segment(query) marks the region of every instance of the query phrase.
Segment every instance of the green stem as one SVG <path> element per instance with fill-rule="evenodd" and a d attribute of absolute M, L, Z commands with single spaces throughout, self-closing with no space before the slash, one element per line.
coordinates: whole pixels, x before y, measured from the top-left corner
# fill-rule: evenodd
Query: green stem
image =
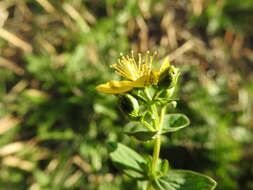
<path fill-rule="evenodd" d="M 152 115 L 154 123 L 154 127 L 158 132 L 159 128 L 159 117 L 156 105 L 154 104 L 152 105 L 151 106 Z"/>
<path fill-rule="evenodd" d="M 151 167 L 151 171 L 152 175 L 156 175 L 155 174 L 157 168 L 159 157 L 161 145 L 161 137 L 159 133 L 157 137 L 156 136 L 153 152 L 152 163 Z M 159 123 L 157 130 L 160 131 L 164 121 L 164 117 L 166 112 L 166 107 L 162 107 L 161 112 L 161 114 L 159 119 L 159 121 L 157 117 L 157 119 Z M 151 185 L 149 185 L 147 189 L 147 190 L 151 190 L 153 189 Z"/>
<path fill-rule="evenodd" d="M 158 135 L 155 140 L 155 142 L 153 152 L 152 162 L 151 169 L 152 174 L 154 175 L 156 171 L 157 165 L 159 158 L 160 151 L 161 141 L 160 135 Z"/>
<path fill-rule="evenodd" d="M 145 94 L 150 101 L 152 100 L 152 98 L 147 87 L 144 89 Z"/>
<path fill-rule="evenodd" d="M 152 115 L 153 119 L 152 119 L 154 123 L 154 127 L 157 131 L 159 128 L 159 123 L 158 116 L 159 118 L 157 108 L 155 104 L 152 104 L 151 107 Z M 144 88 L 146 89 L 144 90 L 147 97 L 151 102 L 152 100 L 152 98 L 149 92 L 148 88 Z"/>
<path fill-rule="evenodd" d="M 159 126 L 158 130 L 161 130 L 163 124 L 166 111 L 166 106 L 164 106 L 163 108 L 162 106 L 161 113 L 159 121 Z"/>
<path fill-rule="evenodd" d="M 152 161 L 151 166 L 151 175 L 155 176 L 159 159 L 160 150 L 161 144 L 161 137 L 159 133 L 158 134 L 155 139 L 153 153 Z M 160 132 L 161 129 L 163 124 L 164 118 L 166 111 L 166 106 L 162 107 L 160 117 L 159 116 L 157 109 L 157 107 L 154 103 L 152 106 L 151 104 L 151 109 L 153 117 L 153 124 L 155 129 Z M 152 98 L 149 93 L 148 89 L 146 87 L 145 92 L 145 93 L 147 97 L 151 102 Z M 147 190 L 153 190 L 153 188 L 151 184 L 149 183 Z"/>
<path fill-rule="evenodd" d="M 157 165 L 159 158 L 160 150 L 161 142 L 161 138 L 159 133 L 155 140 L 154 148 L 153 152 L 152 165 L 151 170 L 153 175 L 155 173 Z M 164 118 L 166 111 L 166 107 L 163 107 L 161 110 L 161 114 L 159 120 L 158 130 L 161 130 L 161 128 L 163 124 Z"/>

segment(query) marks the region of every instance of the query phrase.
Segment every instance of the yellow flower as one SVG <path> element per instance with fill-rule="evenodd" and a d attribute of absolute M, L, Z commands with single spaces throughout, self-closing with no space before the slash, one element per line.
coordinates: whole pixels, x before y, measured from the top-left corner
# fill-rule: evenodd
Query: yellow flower
<path fill-rule="evenodd" d="M 117 63 L 110 66 L 115 70 L 117 74 L 129 80 L 117 81 L 113 80 L 103 84 L 97 86 L 96 89 L 101 92 L 105 93 L 114 94 L 121 94 L 131 90 L 134 88 L 143 88 L 150 85 L 157 84 L 159 77 L 160 73 L 162 73 L 169 65 L 168 59 L 165 60 L 159 71 L 156 71 L 151 68 L 153 60 L 154 55 L 150 55 L 148 51 L 144 59 L 140 53 L 138 55 L 138 59 L 135 59 L 133 52 L 132 52 L 131 56 L 123 56 L 119 59 Z"/>

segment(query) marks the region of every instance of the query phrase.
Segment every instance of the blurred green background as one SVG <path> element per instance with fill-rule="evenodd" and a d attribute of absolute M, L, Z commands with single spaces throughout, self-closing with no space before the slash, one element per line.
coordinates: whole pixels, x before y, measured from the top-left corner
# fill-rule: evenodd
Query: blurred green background
<path fill-rule="evenodd" d="M 169 160 L 171 168 L 190 169 L 212 176 L 218 183 L 217 190 L 253 190 L 253 114 L 253 0 L 245 0 L 117 0 L 1 0 L 0 5 L 0 189 L 11 190 L 112 190 L 135 188 L 134 182 L 120 174 L 107 157 L 106 141 L 111 140 L 119 141 L 143 153 L 152 151 L 152 144 L 145 145 L 137 142 L 122 133 L 127 121 L 120 112 L 117 106 L 117 99 L 112 95 L 100 94 L 94 90 L 96 85 L 111 79 L 118 79 L 108 65 L 116 62 L 121 52 L 128 53 L 132 50 L 136 52 L 158 51 L 156 66 L 160 64 L 159 60 L 169 55 L 171 60 L 182 72 L 177 91 L 178 105 L 176 112 L 183 112 L 191 119 L 191 126 L 170 136 L 164 137 L 161 157 Z"/>

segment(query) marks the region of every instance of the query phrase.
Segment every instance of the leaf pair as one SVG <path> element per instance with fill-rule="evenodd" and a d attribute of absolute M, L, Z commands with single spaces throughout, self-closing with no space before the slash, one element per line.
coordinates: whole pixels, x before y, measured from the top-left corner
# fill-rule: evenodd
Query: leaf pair
<path fill-rule="evenodd" d="M 142 126 L 136 122 L 132 122 L 132 125 L 134 125 L 134 127 L 131 127 L 125 132 L 127 135 L 135 137 L 137 140 L 144 141 L 144 142 L 147 141 L 151 140 L 158 134 L 164 134 L 177 131 L 187 126 L 190 122 L 188 118 L 184 114 L 180 114 L 176 113 L 178 114 L 166 114 L 164 120 L 163 126 L 162 126 L 160 131 L 151 131 L 146 129 Z"/>
<path fill-rule="evenodd" d="M 110 155 L 111 159 L 116 166 L 123 172 L 127 175 L 135 179 L 148 180 L 156 190 L 212 190 L 216 187 L 216 183 L 213 179 L 209 177 L 195 172 L 184 170 L 168 170 L 167 174 L 164 175 L 151 180 L 152 179 L 148 179 L 144 169 L 147 163 L 145 159 L 139 154 L 133 150 L 122 144 L 118 143 L 109 143 L 111 151 Z"/>

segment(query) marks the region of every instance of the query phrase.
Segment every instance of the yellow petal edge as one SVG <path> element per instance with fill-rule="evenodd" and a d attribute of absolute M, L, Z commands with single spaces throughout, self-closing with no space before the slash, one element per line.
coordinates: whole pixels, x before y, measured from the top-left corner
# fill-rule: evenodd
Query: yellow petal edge
<path fill-rule="evenodd" d="M 108 82 L 97 86 L 96 89 L 97 91 L 109 94 L 121 94 L 128 91 L 132 90 L 134 87 L 134 86 L 133 82 L 129 81 L 119 81 L 113 80 Z"/>

